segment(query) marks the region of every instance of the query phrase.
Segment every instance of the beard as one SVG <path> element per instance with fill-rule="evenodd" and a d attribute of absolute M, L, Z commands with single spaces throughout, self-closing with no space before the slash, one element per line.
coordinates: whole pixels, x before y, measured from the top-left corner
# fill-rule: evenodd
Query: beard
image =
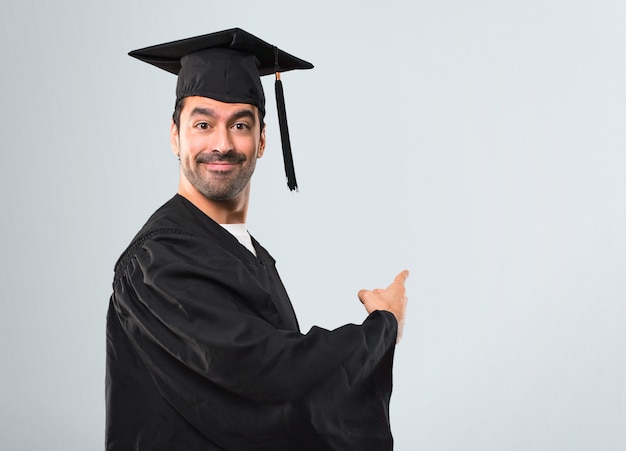
<path fill-rule="evenodd" d="M 256 159 L 247 160 L 245 155 L 231 151 L 226 154 L 198 154 L 194 160 L 185 162 L 181 161 L 182 172 L 187 179 L 202 195 L 211 200 L 222 201 L 232 199 L 238 195 L 248 184 L 255 169 Z M 210 171 L 202 167 L 203 164 L 210 163 L 217 163 L 219 162 L 237 164 L 236 168 L 228 171 Z"/>

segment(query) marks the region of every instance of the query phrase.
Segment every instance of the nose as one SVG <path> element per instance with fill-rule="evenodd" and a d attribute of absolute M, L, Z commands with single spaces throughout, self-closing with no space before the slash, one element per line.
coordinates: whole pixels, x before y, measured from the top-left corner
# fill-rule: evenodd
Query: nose
<path fill-rule="evenodd" d="M 215 130 L 214 137 L 213 147 L 212 151 L 222 154 L 226 154 L 233 150 L 233 145 L 230 133 L 230 130 L 226 127 L 220 127 Z"/>

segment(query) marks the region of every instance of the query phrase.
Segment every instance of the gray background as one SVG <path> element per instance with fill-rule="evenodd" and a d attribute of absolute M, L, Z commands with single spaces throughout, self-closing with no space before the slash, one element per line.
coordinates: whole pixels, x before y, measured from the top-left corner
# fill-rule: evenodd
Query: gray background
<path fill-rule="evenodd" d="M 0 449 L 4 450 L 94 450 L 103 448 L 105 315 L 115 260 L 149 214 L 176 191 L 178 166 L 167 141 L 176 78 L 126 56 L 131 49 L 237 26 L 316 64 L 316 69 L 283 76 L 300 193 L 288 193 L 282 172 L 272 80 L 266 80 L 269 147 L 255 174 L 248 228 L 274 254 L 305 331 L 315 324 L 329 328 L 365 319 L 356 291 L 386 285 L 403 267 L 412 270 L 408 285 L 410 302 L 405 337 L 397 351 L 392 421 L 398 450 L 626 450 L 626 280 L 626 176 L 626 3 L 620 0 L 432 1 L 113 1 L 3 1 L 0 10 L 1 187 Z"/>

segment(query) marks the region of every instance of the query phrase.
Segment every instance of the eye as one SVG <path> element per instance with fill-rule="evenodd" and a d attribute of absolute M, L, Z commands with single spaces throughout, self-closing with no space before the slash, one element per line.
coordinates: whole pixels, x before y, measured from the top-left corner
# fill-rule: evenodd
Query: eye
<path fill-rule="evenodd" d="M 250 126 L 246 123 L 242 122 L 238 122 L 233 125 L 233 128 L 234 126 L 235 130 L 242 131 L 246 131 L 250 129 Z"/>
<path fill-rule="evenodd" d="M 202 121 L 195 124 L 194 123 L 194 128 L 196 128 L 202 130 L 207 130 L 209 127 L 209 123 L 207 122 Z"/>

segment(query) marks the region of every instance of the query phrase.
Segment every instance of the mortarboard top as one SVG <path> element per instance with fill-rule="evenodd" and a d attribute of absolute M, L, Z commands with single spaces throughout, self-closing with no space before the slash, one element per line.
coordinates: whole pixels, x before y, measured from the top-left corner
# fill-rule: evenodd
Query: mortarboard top
<path fill-rule="evenodd" d="M 131 51 L 129 55 L 177 75 L 181 68 L 180 60 L 184 56 L 202 50 L 214 48 L 227 48 L 255 55 L 259 62 L 258 71 L 261 76 L 279 72 L 284 72 L 295 69 L 309 69 L 314 68 L 312 64 L 289 54 L 239 28 L 235 28 L 221 31 L 162 44 Z M 277 61 L 275 52 L 277 52 Z"/>
<path fill-rule="evenodd" d="M 131 51 L 129 55 L 179 76 L 176 91 L 177 101 L 185 97 L 197 95 L 231 103 L 246 103 L 254 105 L 260 110 L 261 118 L 265 113 L 265 98 L 260 80 L 260 76 L 276 73 L 276 93 L 282 146 L 288 185 L 291 190 L 297 189 L 289 139 L 283 91 L 279 73 L 296 69 L 313 69 L 313 64 L 289 54 L 247 32 L 238 28 L 218 32 L 175 41 Z"/>

